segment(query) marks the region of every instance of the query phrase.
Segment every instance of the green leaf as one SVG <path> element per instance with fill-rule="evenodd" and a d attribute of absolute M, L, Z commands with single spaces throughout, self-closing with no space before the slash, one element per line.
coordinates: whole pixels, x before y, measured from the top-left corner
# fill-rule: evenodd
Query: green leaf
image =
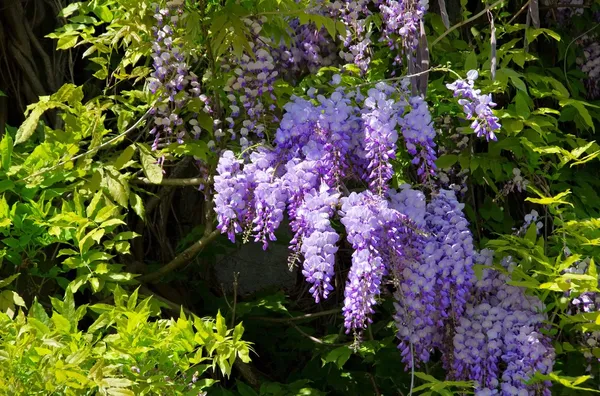
<path fill-rule="evenodd" d="M 588 127 L 594 131 L 595 131 L 595 126 L 592 118 L 589 112 L 583 103 L 579 101 L 572 99 L 567 100 L 559 102 L 561 106 L 571 106 L 575 108 Z"/>
<path fill-rule="evenodd" d="M 477 55 L 476 55 L 475 51 L 470 51 L 465 60 L 464 69 L 465 71 L 476 70 L 478 69 Z"/>
<path fill-rule="evenodd" d="M 352 352 L 350 348 L 346 346 L 342 346 L 335 349 L 329 352 L 323 361 L 323 365 L 332 362 L 336 364 L 339 369 L 342 369 L 343 366 L 351 356 Z"/>
<path fill-rule="evenodd" d="M 539 204 L 544 205 L 564 204 L 569 205 L 573 207 L 573 204 L 567 201 L 562 200 L 562 198 L 570 194 L 570 190 L 567 190 L 567 191 L 560 193 L 553 197 L 547 197 L 539 199 L 537 198 L 529 198 L 531 197 L 526 198 L 526 201 L 528 201 Z"/>
<path fill-rule="evenodd" d="M 516 111 L 518 115 L 524 119 L 528 119 L 531 113 L 530 110 L 526 94 L 521 91 L 520 91 L 516 93 L 515 103 Z"/>
<path fill-rule="evenodd" d="M 13 147 L 14 143 L 12 138 L 7 132 L 0 142 L 0 152 L 2 169 L 9 170 L 11 164 Z"/>
<path fill-rule="evenodd" d="M 134 193 L 131 193 L 129 199 L 129 203 L 131 207 L 134 211 L 140 218 L 140 219 L 145 220 L 145 209 L 144 204 L 142 198 L 138 195 Z"/>
<path fill-rule="evenodd" d="M 15 146 L 28 140 L 32 136 L 36 129 L 38 125 L 39 120 L 43 113 L 45 112 L 46 108 L 41 106 L 38 106 L 33 108 L 33 109 L 24 122 L 22 123 L 17 132 L 15 142 L 14 144 Z"/>
<path fill-rule="evenodd" d="M 6 287 L 6 286 L 10 284 L 21 275 L 19 274 L 21 273 L 17 273 L 12 275 L 7 278 L 0 280 L 0 288 Z"/>
<path fill-rule="evenodd" d="M 56 48 L 60 50 L 65 50 L 73 47 L 77 44 L 79 37 L 78 35 L 74 35 L 70 34 L 71 35 L 64 35 L 58 39 Z"/>
<path fill-rule="evenodd" d="M 134 145 L 130 145 L 122 151 L 118 158 L 115 161 L 113 165 L 117 170 L 121 170 L 132 158 L 135 152 L 135 147 Z"/>
<path fill-rule="evenodd" d="M 238 393 L 242 396 L 258 396 L 258 392 L 257 394 L 252 388 L 240 381 L 237 381 L 237 389 Z"/>
<path fill-rule="evenodd" d="M 155 158 L 150 150 L 146 145 L 142 144 L 138 144 L 140 151 L 140 156 L 142 168 L 145 175 L 153 184 L 161 184 L 163 177 L 163 172 L 161 166 L 157 162 L 156 158 Z"/>
<path fill-rule="evenodd" d="M 439 157 L 436 161 L 436 166 L 440 169 L 445 169 L 449 168 L 455 164 L 458 160 L 458 156 L 453 154 L 446 154 L 448 155 L 443 155 Z"/>
<path fill-rule="evenodd" d="M 122 180 L 122 175 L 115 171 L 116 172 L 106 172 L 104 181 L 110 195 L 116 203 L 125 208 L 127 208 L 129 195 L 129 185 Z"/>
<path fill-rule="evenodd" d="M 216 329 L 218 334 L 224 337 L 226 335 L 227 331 L 227 325 L 226 325 L 224 317 L 220 314 L 219 310 L 216 317 Z"/>
<path fill-rule="evenodd" d="M 99 6 L 94 8 L 93 12 L 103 21 L 108 23 L 112 21 L 114 16 L 113 15 L 113 14 L 107 6 Z"/>

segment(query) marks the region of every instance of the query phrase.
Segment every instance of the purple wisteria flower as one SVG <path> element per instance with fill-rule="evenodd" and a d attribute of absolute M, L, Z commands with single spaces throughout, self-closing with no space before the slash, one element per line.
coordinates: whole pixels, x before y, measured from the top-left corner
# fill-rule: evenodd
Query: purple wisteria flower
<path fill-rule="evenodd" d="M 176 33 L 180 25 L 183 12 L 183 1 L 169 1 L 166 8 L 161 8 L 154 3 L 156 25 L 152 27 L 154 38 L 152 49 L 153 69 L 148 80 L 148 88 L 151 93 L 159 95 L 156 108 L 152 110 L 154 116 L 154 126 L 150 132 L 154 137 L 152 148 L 157 149 L 160 142 L 171 143 L 172 137 L 181 144 L 186 136 L 187 130 L 180 113 L 191 97 L 199 98 L 205 105 L 202 111 L 211 112 L 207 96 L 201 94 L 199 79 L 189 68 L 182 45 L 176 42 Z M 200 134 L 200 128 L 193 116 L 189 126 L 196 137 Z"/>
<path fill-rule="evenodd" d="M 380 2 L 379 7 L 382 15 L 383 25 L 383 34 L 381 40 L 386 42 L 389 47 L 398 51 L 395 61 L 401 63 L 400 53 L 412 53 L 418 46 L 420 25 L 424 15 L 428 8 L 428 0 L 386 0 Z M 400 40 L 395 39 L 398 36 Z"/>
<path fill-rule="evenodd" d="M 227 234 L 232 243 L 235 241 L 235 234 L 241 233 L 249 215 L 249 206 L 251 199 L 251 182 L 242 170 L 241 161 L 237 159 L 232 151 L 225 151 L 219 160 L 217 168 L 217 174 L 214 178 L 215 199 L 215 211 L 217 215 L 218 224 L 217 228 L 223 233 Z"/>
<path fill-rule="evenodd" d="M 491 109 L 497 105 L 492 100 L 491 94 L 481 94 L 481 90 L 474 88 L 474 82 L 478 77 L 478 71 L 472 70 L 467 73 L 467 80 L 459 79 L 452 83 L 445 86 L 453 92 L 454 97 L 460 97 L 458 102 L 462 106 L 467 119 L 472 120 L 471 127 L 478 137 L 485 136 L 488 141 L 493 140 L 497 140 L 494 131 L 501 127 L 498 117 L 494 116 Z"/>
<path fill-rule="evenodd" d="M 418 165 L 417 172 L 418 176 L 423 180 L 431 176 L 435 175 L 437 168 L 435 163 L 437 156 L 435 149 L 436 145 L 434 141 L 436 134 L 427 103 L 421 96 L 416 96 L 409 99 L 411 110 L 404 116 L 400 122 L 407 150 L 413 157 L 412 163 Z"/>
<path fill-rule="evenodd" d="M 302 272 L 308 282 L 312 284 L 310 291 L 318 304 L 321 298 L 326 299 L 333 288 L 331 284 L 334 274 L 335 255 L 338 249 L 337 244 L 339 237 L 337 233 L 333 228 L 330 220 L 334 213 L 339 201 L 340 194 L 335 192 L 325 184 L 321 184 L 320 191 L 312 191 L 306 195 L 303 203 L 300 207 L 297 214 L 303 233 L 301 251 L 305 259 Z"/>
<path fill-rule="evenodd" d="M 403 104 L 390 98 L 391 91 L 389 85 L 379 84 L 374 88 L 370 89 L 364 103 L 365 111 L 362 116 L 365 129 L 365 157 L 369 162 L 367 168 L 369 184 L 371 189 L 381 195 L 385 192 L 393 174 L 391 160 L 395 159 L 396 145 L 398 134 L 396 128 L 399 118 L 403 111 Z"/>
<path fill-rule="evenodd" d="M 444 335 L 446 326 L 457 321 L 463 314 L 473 280 L 473 240 L 462 210 L 464 206 L 458 202 L 453 191 L 442 190 L 433 197 L 430 203 L 425 206 L 424 195 L 406 187 L 398 193 L 392 195 L 392 201 L 399 212 L 405 213 L 418 224 L 422 224 L 426 235 L 414 239 L 410 249 L 405 249 L 406 254 L 400 257 L 394 269 L 395 280 L 398 284 L 396 295 L 396 313 L 395 317 L 403 360 L 410 366 L 412 359 L 411 347 L 415 352 L 415 360 L 417 364 L 428 361 L 433 348 L 443 349 L 445 345 Z"/>
<path fill-rule="evenodd" d="M 474 380 L 476 384 L 476 395 L 550 395 L 549 383 L 525 384 L 537 370 L 546 375 L 553 370 L 554 350 L 548 337 L 541 332 L 547 317 L 543 313 L 544 305 L 537 297 L 526 295 L 523 288 L 507 285 L 515 265 L 510 256 L 503 258 L 501 264 L 507 271 L 509 275 L 502 273 L 492 267 L 494 253 L 485 249 L 475 257 L 478 264 L 486 265 L 481 278 L 475 284 L 474 292 L 470 297 L 464 316 L 459 319 L 453 339 L 454 354 L 450 368 L 453 378 Z"/>

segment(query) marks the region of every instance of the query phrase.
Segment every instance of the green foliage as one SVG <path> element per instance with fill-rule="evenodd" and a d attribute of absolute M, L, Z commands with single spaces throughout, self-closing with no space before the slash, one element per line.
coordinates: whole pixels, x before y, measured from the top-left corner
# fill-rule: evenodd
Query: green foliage
<path fill-rule="evenodd" d="M 306 316 L 307 304 L 283 292 L 267 293 L 230 304 L 195 278 L 198 265 L 178 288 L 215 320 L 181 313 L 177 319 L 164 319 L 157 299 L 138 300 L 137 284 L 145 280 L 137 273 L 165 265 L 174 255 L 159 256 L 153 243 L 140 256 L 132 257 L 132 244 L 163 240 L 179 227 L 179 220 L 157 236 L 158 223 L 170 210 L 150 211 L 170 193 L 163 183 L 169 178 L 157 160 L 200 159 L 213 170 L 216 158 L 206 143 L 213 138 L 213 116 L 202 112 L 200 99 L 190 100 L 183 112 L 186 123 L 195 116 L 203 132 L 201 139 L 151 150 L 145 138 L 152 124 L 147 114 L 157 98 L 143 88 L 150 71 L 153 10 L 148 0 L 92 0 L 69 4 L 60 14 L 66 23 L 47 36 L 56 40 L 57 49 L 82 58 L 89 80 L 82 85 L 68 84 L 28 107 L 25 120 L 17 130 L 7 129 L 0 141 L 0 235 L 0 357 L 0 387 L 12 394 L 186 394 L 251 395 L 442 394 L 471 393 L 471 383 L 446 381 L 438 361 L 425 366 L 427 373 L 404 371 L 396 345 L 391 302 L 387 296 L 359 348 L 355 350 L 350 336 L 340 333 L 339 312 L 327 313 L 337 303 Z M 600 329 L 599 313 L 570 315 L 568 299 L 587 292 L 599 292 L 597 264 L 600 259 L 600 187 L 596 125 L 600 120 L 599 103 L 587 100 L 576 60 L 578 54 L 572 41 L 583 32 L 537 28 L 511 20 L 525 2 L 510 2 L 493 10 L 498 47 L 494 50 L 497 69 L 493 78 L 489 22 L 484 16 L 448 32 L 440 16 L 429 12 L 426 23 L 431 59 L 427 100 L 432 106 L 437 127 L 444 128 L 439 144 L 452 146 L 446 137 L 455 133 L 469 138 L 466 148 L 439 157 L 437 167 L 468 173 L 468 193 L 463 199 L 479 247 L 491 247 L 500 255 L 511 255 L 517 264 L 511 283 L 523 287 L 545 301 L 557 357 L 555 372 L 535 379 L 554 381 L 557 394 L 577 394 L 598 387 L 598 378 L 586 374 L 585 351 L 600 359 L 600 348 L 581 346 L 581 334 Z M 176 36 L 194 61 L 204 92 L 224 99 L 223 83 L 234 74 L 218 67 L 225 57 L 251 55 L 251 33 L 241 19 L 264 16 L 263 30 L 277 40 L 289 41 L 289 16 L 325 29 L 333 37 L 345 36 L 344 26 L 333 19 L 307 11 L 307 3 L 290 0 L 187 1 L 185 26 Z M 479 70 L 478 86 L 494 95 L 502 127 L 497 142 L 483 143 L 476 140 L 445 84 L 473 69 Z M 364 76 L 357 67 L 328 67 L 304 78 L 295 87 L 281 79 L 275 83 L 276 105 L 280 110 L 292 94 L 304 94 L 309 87 L 327 90 L 333 74 L 341 73 L 342 85 L 366 87 L 389 76 L 397 68 L 383 44 L 373 51 L 370 67 Z M 271 377 L 254 388 L 240 378 L 227 382 L 234 363 L 250 361 L 250 343 L 241 340 L 242 335 L 258 344 L 260 368 Z M 186 235 L 172 236 L 178 253 L 195 244 L 212 226 L 209 204 L 205 221 Z M 542 233 L 533 225 L 521 235 L 514 234 L 531 208 L 541 213 Z M 408 156 L 394 162 L 397 184 L 411 179 Z M 473 15 L 466 0 L 461 0 L 455 23 L 462 23 Z M 587 258 L 590 264 L 585 274 L 565 273 L 566 269 Z M 202 258 L 208 260 L 230 252 L 217 243 Z M 519 169 L 528 186 L 520 190 L 513 184 L 514 169 Z M 364 29 L 374 32 L 382 21 L 373 16 Z M 133 265 L 140 261 L 148 267 L 138 272 Z M 220 378 L 222 387 L 209 387 Z"/>
<path fill-rule="evenodd" d="M 0 385 L 7 394 L 59 394 L 72 395 L 91 394 L 114 395 L 179 394 L 195 395 L 217 382 L 207 373 L 217 369 L 225 376 L 230 375 L 233 362 L 238 358 L 245 362 L 249 361 L 250 345 L 241 339 L 244 329 L 240 323 L 233 329 L 227 328 L 221 315 L 217 313 L 216 320 L 193 317 L 188 318 L 183 314 L 177 319 L 154 319 L 161 312 L 157 302 L 149 297 L 139 302 L 137 289 L 128 296 L 117 286 L 114 293 L 114 305 L 100 304 L 76 306 L 72 291 L 68 288 L 63 299 L 52 298 L 52 312 L 50 316 L 36 299 L 26 315 L 22 310 L 15 316 L 0 312 Z M 96 313 L 96 320 L 84 330 L 80 330 L 82 320 L 89 310 Z"/>

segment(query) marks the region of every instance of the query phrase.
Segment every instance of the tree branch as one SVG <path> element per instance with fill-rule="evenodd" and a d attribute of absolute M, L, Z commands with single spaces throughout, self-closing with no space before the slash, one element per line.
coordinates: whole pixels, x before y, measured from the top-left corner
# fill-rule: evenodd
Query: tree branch
<path fill-rule="evenodd" d="M 485 7 L 482 11 L 471 17 L 461 22 L 454 25 L 443 33 L 437 38 L 432 42 L 431 47 L 432 47 L 440 41 L 450 33 L 462 26 L 467 24 L 471 22 L 485 14 L 490 10 L 496 7 L 506 0 L 499 0 L 489 6 Z"/>
<path fill-rule="evenodd" d="M 143 283 L 153 283 L 169 273 L 172 272 L 186 264 L 206 247 L 206 245 L 216 238 L 220 234 L 220 230 L 215 230 L 202 238 L 173 259 L 173 260 L 155 272 L 144 275 L 137 279 Z"/>

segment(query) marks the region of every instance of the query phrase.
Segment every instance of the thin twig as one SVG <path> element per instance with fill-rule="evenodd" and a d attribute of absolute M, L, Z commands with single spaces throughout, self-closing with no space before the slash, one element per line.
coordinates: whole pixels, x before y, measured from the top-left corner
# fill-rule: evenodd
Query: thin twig
<path fill-rule="evenodd" d="M 302 330 L 299 326 L 294 323 L 290 324 L 301 334 L 308 338 L 312 341 L 318 344 L 328 346 L 348 346 L 348 344 L 334 343 L 327 343 L 320 339 L 310 335 Z"/>
<path fill-rule="evenodd" d="M 284 318 L 276 318 L 257 316 L 251 316 L 247 318 L 249 319 L 259 320 L 263 321 L 279 323 L 283 323 L 307 320 L 319 317 L 324 316 L 335 314 L 340 312 L 339 308 L 334 308 L 336 309 L 332 309 L 320 312 L 315 313 L 311 313 L 304 315 L 292 317 Z"/>
<path fill-rule="evenodd" d="M 142 276 L 138 279 L 140 282 L 153 283 L 169 273 L 177 269 L 186 264 L 206 247 L 206 245 L 214 239 L 220 234 L 220 230 L 215 230 L 209 234 L 203 237 L 176 257 L 170 262 L 156 271 Z"/>
<path fill-rule="evenodd" d="M 376 396 L 381 396 L 381 392 L 380 392 L 374 377 L 371 373 L 367 373 L 370 379 L 373 386 L 374 390 Z"/>
<path fill-rule="evenodd" d="M 567 73 L 567 64 L 568 52 L 571 45 L 579 39 L 597 28 L 600 24 L 595 24 L 594 26 L 575 38 L 569 43 L 565 51 L 565 54 L 563 64 L 563 71 L 566 82 L 569 89 L 570 92 L 571 90 L 571 85 L 570 85 Z"/>
<path fill-rule="evenodd" d="M 415 371 L 414 368 L 414 350 L 412 340 L 411 341 L 409 337 L 410 344 L 411 362 L 411 381 L 409 393 L 409 396 L 411 396 L 413 392 L 414 386 Z"/>
<path fill-rule="evenodd" d="M 239 271 L 238 273 L 234 273 L 233 290 L 234 295 L 233 296 L 233 302 L 231 326 L 233 328 L 235 324 L 236 307 L 237 303 L 237 295 L 238 281 Z"/>
<path fill-rule="evenodd" d="M 487 7 L 477 14 L 466 20 L 454 25 L 443 33 L 437 38 L 432 42 L 431 47 L 432 47 L 440 41 L 450 33 L 462 26 L 471 22 L 485 14 L 490 10 L 494 8 L 504 2 L 506 0 L 499 0 Z"/>
<path fill-rule="evenodd" d="M 163 179 L 159 182 L 154 182 L 144 177 L 140 177 L 142 178 L 132 179 L 131 182 L 135 184 L 148 184 L 152 185 L 175 186 L 196 186 L 206 184 L 208 183 L 206 179 L 200 178 L 171 178 Z"/>
<path fill-rule="evenodd" d="M 521 8 L 518 12 L 514 14 L 512 18 L 508 21 L 507 25 L 512 25 L 512 24 L 517 17 L 528 7 L 531 0 L 528 0 Z"/>

